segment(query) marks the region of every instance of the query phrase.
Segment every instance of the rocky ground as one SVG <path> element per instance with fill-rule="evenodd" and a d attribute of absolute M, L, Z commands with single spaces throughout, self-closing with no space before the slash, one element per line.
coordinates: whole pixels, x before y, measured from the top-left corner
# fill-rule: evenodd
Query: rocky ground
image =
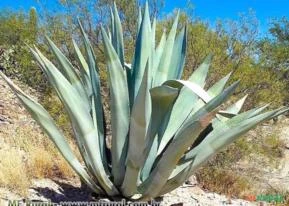
<path fill-rule="evenodd" d="M 78 180 L 40 179 L 42 180 L 34 180 L 29 190 L 27 197 L 29 200 L 45 202 L 50 201 L 56 203 L 63 201 L 91 201 L 90 192 L 80 189 L 80 184 Z M 218 194 L 202 190 L 193 176 L 188 183 L 163 197 L 163 198 L 156 201 L 161 201 L 161 205 L 185 205 L 189 206 L 198 205 L 260 205 L 260 203 L 255 203 L 240 199 L 231 198 Z M 9 136 L 7 128 L 13 129 L 13 124 L 32 124 L 31 119 L 27 118 L 27 114 L 22 106 L 18 102 L 15 96 L 10 91 L 5 83 L 0 78 L 0 132 L 2 135 Z M 272 170 L 264 170 L 261 176 L 266 184 L 269 184 L 273 187 L 281 187 L 289 192 L 289 120 L 287 119 L 283 119 L 284 125 L 288 125 L 288 126 L 282 128 L 280 136 L 285 142 L 284 154 L 279 167 Z M 7 205 L 8 200 L 18 200 L 23 202 L 24 198 L 5 188 L 1 188 L 0 184 L 0 206 Z M 0 149 L 6 146 L 0 135 Z M 7 113 L 7 108 L 14 112 Z M 14 121 L 15 117 L 13 114 L 17 115 L 17 121 Z M 103 201 L 107 201 L 104 198 Z"/>
<path fill-rule="evenodd" d="M 66 181 L 62 180 L 57 180 L 43 179 L 41 180 L 36 180 L 29 190 L 28 200 L 36 202 L 48 202 L 59 203 L 63 201 L 72 201 L 76 202 L 81 201 L 81 202 L 88 201 L 109 201 L 106 199 L 95 199 L 91 197 L 89 191 L 81 190 L 79 182 Z M 155 200 L 156 202 L 160 202 L 160 205 L 167 206 L 167 205 L 178 206 L 192 206 L 197 205 L 201 206 L 226 205 L 245 206 L 257 205 L 256 203 L 252 203 L 244 200 L 238 199 L 231 199 L 222 195 L 214 193 L 206 192 L 199 187 L 196 182 L 194 183 L 186 184 L 172 192 L 159 199 Z M 11 192 L 4 189 L 0 189 L 0 205 L 3 206 L 8 204 L 8 200 L 17 200 L 22 203 L 25 202 L 25 199 Z"/>

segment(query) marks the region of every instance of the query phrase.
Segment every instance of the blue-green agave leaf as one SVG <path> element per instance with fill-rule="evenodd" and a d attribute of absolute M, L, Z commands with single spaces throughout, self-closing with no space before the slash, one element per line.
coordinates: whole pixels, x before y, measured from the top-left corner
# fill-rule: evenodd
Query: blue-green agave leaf
<path fill-rule="evenodd" d="M 212 99 L 204 89 L 197 84 L 193 82 L 181 80 L 169 80 L 165 82 L 164 81 L 164 85 L 167 85 L 176 88 L 180 89 L 184 87 L 184 86 L 188 88 L 194 93 L 202 100 L 206 103 L 210 101 Z"/>
<path fill-rule="evenodd" d="M 216 110 L 234 91 L 239 83 L 234 83 L 218 96 L 214 98 L 210 101 L 193 115 L 190 119 L 184 126 L 184 127 L 177 132 L 176 136 L 168 146 L 162 155 L 162 156 L 151 173 L 147 180 L 146 179 L 140 188 L 141 192 L 143 195 L 142 199 L 146 199 L 149 197 L 156 197 L 160 193 L 162 188 L 166 183 L 170 175 L 174 169 L 177 163 L 190 146 L 204 129 L 209 125 L 211 121 L 215 116 Z"/>
<path fill-rule="evenodd" d="M 87 63 L 78 46 L 75 41 L 74 39 L 73 42 L 73 43 L 76 54 L 76 57 L 80 66 L 80 74 L 82 81 L 84 84 L 86 91 L 87 95 L 89 98 L 90 100 L 92 97 L 92 88 L 90 79 L 89 68 Z"/>
<path fill-rule="evenodd" d="M 114 32 L 113 32 L 111 37 L 112 39 L 112 43 L 115 50 L 118 55 L 122 65 L 124 67 L 125 60 L 124 59 L 124 48 L 123 35 L 123 31 L 120 19 L 117 8 L 115 3 L 114 1 L 113 12 L 113 28 Z"/>
<path fill-rule="evenodd" d="M 138 12 L 138 16 L 137 27 L 138 25 L 137 30 L 137 36 L 139 34 L 142 22 L 142 15 L 141 8 L 140 6 Z"/>
<path fill-rule="evenodd" d="M 230 106 L 225 110 L 223 111 L 219 111 L 219 114 L 216 115 L 217 118 L 216 121 L 220 120 L 221 121 L 225 121 L 232 117 L 237 115 L 240 111 L 242 108 L 244 104 L 246 99 L 247 99 L 248 95 L 245 95 L 245 96 Z"/>
<path fill-rule="evenodd" d="M 157 86 L 162 84 L 169 79 L 170 76 L 169 75 L 171 68 L 172 70 L 171 65 L 170 65 L 174 47 L 177 30 L 178 24 L 179 14 L 179 10 L 178 12 L 175 19 L 171 29 L 168 35 L 164 50 L 161 57 L 160 63 L 157 70 L 156 74 L 157 78 L 154 79 L 154 85 L 156 85 Z"/>
<path fill-rule="evenodd" d="M 153 53 L 155 51 L 156 39 L 156 25 L 157 21 L 156 23 L 156 18 L 154 18 L 153 21 L 151 32 L 151 36 L 152 40 L 151 42 L 152 42 L 151 46 L 152 44 Z"/>
<path fill-rule="evenodd" d="M 8 78 L 0 71 L 0 76 L 6 81 L 15 94 L 23 104 L 29 112 L 33 118 L 41 127 L 50 138 L 63 156 L 74 170 L 92 190 L 98 194 L 104 194 L 104 191 L 100 187 L 95 184 L 94 180 L 90 177 L 76 157 L 73 153 L 70 147 L 65 138 L 61 132 L 57 127 L 54 121 L 50 115 L 42 106 L 27 95 L 20 89 Z"/>
<path fill-rule="evenodd" d="M 102 35 L 104 44 L 106 60 L 109 76 L 108 80 L 109 82 L 111 99 L 110 97 L 111 118 L 112 132 L 112 147 L 111 151 L 112 155 L 112 173 L 114 177 L 114 182 L 116 186 L 121 186 L 124 178 L 125 172 L 125 163 L 127 152 L 129 125 L 130 109 L 128 88 L 126 75 L 126 71 L 122 67 L 122 65 L 117 54 L 108 38 L 106 32 L 102 27 Z"/>
<path fill-rule="evenodd" d="M 218 130 L 209 134 L 207 138 L 200 144 L 200 148 L 198 154 L 197 154 L 193 164 L 190 173 L 194 172 L 196 168 L 200 167 L 203 164 L 213 155 L 232 142 L 238 137 L 249 131 L 249 130 L 253 128 L 258 124 L 271 118 L 278 113 L 280 116 L 280 109 L 268 112 L 255 116 L 244 121 L 238 124 L 234 124 L 226 129 Z M 284 110 L 282 110 L 283 113 L 288 111 L 288 109 Z"/>
<path fill-rule="evenodd" d="M 255 109 L 250 110 L 239 115 L 229 120 L 224 123 L 222 122 L 216 127 L 214 129 L 198 146 L 190 150 L 180 161 L 178 165 L 171 175 L 170 179 L 167 183 L 162 192 L 168 192 L 172 190 L 177 186 L 175 183 L 178 182 L 180 186 L 183 182 L 182 182 L 184 174 L 184 169 L 188 169 L 190 165 L 190 169 L 189 176 L 197 168 L 213 155 L 212 151 L 215 153 L 227 145 L 235 139 L 248 131 L 254 127 L 262 121 L 265 121 L 277 115 L 283 114 L 288 111 L 288 108 L 282 108 L 274 111 L 270 113 L 266 113 L 259 115 L 268 105 Z M 207 149 L 208 145 L 213 144 L 214 141 L 221 142 L 224 144 L 222 145 L 218 143 L 219 149 L 214 151 L 210 150 L 210 156 L 206 156 L 209 150 Z M 223 142 L 218 140 L 224 136 L 229 136 Z M 203 157 L 203 155 L 207 157 L 201 160 L 197 159 Z"/>
<path fill-rule="evenodd" d="M 176 38 L 174 45 L 172 57 L 171 56 L 170 70 L 168 78 L 171 79 L 180 79 L 183 73 L 184 65 L 185 63 L 187 43 L 187 27 L 185 26 Z"/>
<path fill-rule="evenodd" d="M 164 119 L 166 114 L 169 113 L 179 93 L 178 89 L 164 85 L 162 86 L 156 87 L 150 90 L 152 105 L 152 114 L 148 130 L 146 137 L 145 147 L 145 151 L 143 155 L 146 160 L 142 170 L 141 177 L 142 181 L 148 177 L 152 167 L 157 155 L 157 149 L 159 144 L 157 134 L 158 130 L 162 123 Z"/>
<path fill-rule="evenodd" d="M 162 55 L 165 47 L 166 39 L 166 34 L 167 33 L 163 32 L 161 39 L 158 46 L 157 47 L 152 58 L 153 58 L 152 76 L 153 82 L 153 87 L 157 86 L 155 84 L 156 80 L 155 79 L 157 78 L 156 73 L 159 66 Z"/>
<path fill-rule="evenodd" d="M 216 97 L 217 95 L 221 93 L 225 85 L 229 78 L 230 74 L 225 77 L 212 86 L 208 91 L 209 92 L 204 91 L 201 87 L 193 82 L 186 82 L 186 86 L 182 88 L 179 96 L 175 103 L 171 113 L 170 114 L 164 129 L 163 130 L 165 131 L 161 133 L 161 141 L 160 145 L 158 149 L 158 154 L 160 154 L 171 139 L 174 138 L 174 135 L 181 126 L 184 125 L 185 121 L 191 116 L 199 109 L 205 104 L 203 100 L 205 99 L 207 103 L 212 97 Z M 203 76 L 207 74 L 208 66 L 198 67 L 200 68 L 196 72 L 195 76 Z M 179 88 L 185 84 L 180 84 L 185 81 L 180 82 L 171 80 L 172 81 L 167 81 Z M 204 85 L 205 79 L 201 81 L 197 81 L 199 84 Z M 204 62 L 209 62 L 210 57 Z M 202 96 L 202 100 L 198 98 Z M 197 75 L 202 73 L 204 75 Z M 207 94 L 213 95 L 211 97 Z M 191 88 L 190 85 L 194 85 Z M 200 90 L 202 92 L 196 92 Z"/>
<path fill-rule="evenodd" d="M 35 53 L 36 53 L 41 60 L 40 64 L 44 65 L 43 69 L 49 81 L 54 88 L 61 100 L 65 108 L 68 113 L 73 126 L 78 134 L 82 137 L 81 139 L 86 152 L 89 158 L 89 162 L 87 164 L 91 166 L 99 182 L 102 187 L 108 194 L 113 195 L 118 194 L 118 191 L 112 183 L 106 174 L 100 154 L 99 141 L 97 126 L 93 124 L 93 122 L 89 112 L 85 107 L 81 97 L 75 90 L 68 81 L 47 58 L 44 57 L 38 49 Z"/>
<path fill-rule="evenodd" d="M 110 32 L 111 34 L 109 39 L 112 40 L 112 37 L 115 36 L 115 25 L 114 27 L 115 23 L 115 20 L 114 13 L 111 7 L 110 9 Z"/>
<path fill-rule="evenodd" d="M 234 117 L 226 122 L 222 122 L 218 121 L 217 123 L 219 124 L 213 124 L 213 128 L 217 130 L 220 129 L 230 127 L 230 125 L 234 124 L 238 124 L 245 120 L 255 116 L 261 113 L 266 107 L 267 109 L 267 105 L 265 105 L 265 106 L 249 110 Z M 196 155 L 198 152 L 199 146 L 197 146 L 191 150 L 184 155 L 179 162 L 178 165 L 179 166 L 194 159 Z M 179 172 L 174 172 L 177 173 Z"/>
<path fill-rule="evenodd" d="M 89 99 L 87 95 L 87 93 L 83 84 L 80 79 L 78 74 L 77 74 L 76 70 L 71 63 L 65 56 L 57 47 L 52 41 L 49 37 L 46 36 L 47 42 L 56 58 L 59 64 L 59 67 L 61 72 L 65 77 L 77 91 L 79 94 L 79 95 L 83 97 L 83 99 L 89 110 Z"/>
<path fill-rule="evenodd" d="M 149 14 L 148 3 L 146 3 L 145 11 L 144 14 L 140 28 L 140 30 L 137 37 L 135 50 L 133 63 L 132 70 L 132 81 L 130 91 L 130 99 L 131 105 L 133 104 L 134 100 L 136 97 L 140 88 L 141 83 L 147 62 L 150 56 L 151 52 L 151 26 Z"/>
<path fill-rule="evenodd" d="M 165 131 L 160 131 L 159 134 L 161 141 L 158 150 L 158 155 L 160 154 L 179 128 L 183 124 L 185 120 L 188 116 L 189 114 L 188 110 L 189 111 L 193 110 L 194 106 L 199 98 L 197 95 L 188 88 L 184 86 L 181 90 L 179 95 L 174 105 L 170 114 L 167 115 L 169 115 L 168 120 L 166 124 L 163 129 Z"/>
<path fill-rule="evenodd" d="M 100 82 L 100 78 L 98 72 L 99 70 L 96 64 L 96 58 L 93 49 L 86 33 L 85 32 L 79 19 L 78 18 L 78 22 L 85 48 L 86 55 L 88 62 L 89 70 L 89 74 L 91 83 L 92 93 L 91 104 L 95 107 L 91 110 L 94 125 L 98 128 L 99 144 L 101 157 L 103 161 L 106 172 L 108 172 L 108 165 L 105 152 L 106 149 L 104 132 L 105 130 L 104 118 L 104 114 L 102 104 L 101 92 L 100 87 L 101 87 Z"/>
<path fill-rule="evenodd" d="M 131 196 L 136 193 L 137 187 L 137 181 L 139 176 L 139 172 L 144 163 L 144 158 L 145 140 L 149 123 L 151 116 L 151 99 L 149 91 L 151 83 L 150 72 L 150 66 L 148 60 L 147 64 L 140 90 L 136 98 L 133 106 L 131 115 L 130 126 L 128 152 L 126 172 L 124 181 L 122 187 L 122 193 L 126 196 Z"/>
<path fill-rule="evenodd" d="M 83 74 L 83 73 L 87 76 L 89 77 L 90 75 L 89 71 L 89 67 L 86 60 L 85 59 L 78 46 L 74 39 L 71 41 L 73 41 L 73 45 L 75 50 L 77 59 L 80 66 L 82 70 L 81 74 Z"/>
<path fill-rule="evenodd" d="M 205 85 L 205 83 L 209 69 L 209 68 L 211 64 L 212 59 L 212 55 L 211 54 L 207 56 L 203 62 L 193 73 L 189 78 L 188 81 L 193 82 L 197 84 L 201 87 L 203 88 Z"/>

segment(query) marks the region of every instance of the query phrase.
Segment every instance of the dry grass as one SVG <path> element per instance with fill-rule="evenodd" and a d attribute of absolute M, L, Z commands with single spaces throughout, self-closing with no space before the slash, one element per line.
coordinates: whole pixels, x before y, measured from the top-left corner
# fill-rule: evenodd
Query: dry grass
<path fill-rule="evenodd" d="M 0 149 L 0 187 L 8 188 L 22 195 L 26 194 L 28 189 L 31 185 L 32 180 L 35 178 L 52 178 L 63 178 L 67 179 L 75 177 L 75 174 L 70 167 L 51 142 L 48 137 L 41 132 L 38 128 L 31 125 L 31 123 L 20 127 L 15 128 L 14 132 L 7 132 L 14 135 L 8 137 L 4 137 L 5 141 L 6 149 Z"/>
<path fill-rule="evenodd" d="M 30 171 L 29 172 L 33 178 L 56 178 L 54 177 L 63 178 L 70 178 L 74 177 L 74 174 L 72 170 L 66 161 L 60 156 L 56 154 L 55 155 L 49 151 L 37 148 L 32 149 L 34 150 L 29 151 L 28 155 L 27 155 L 29 159 L 28 163 Z"/>
<path fill-rule="evenodd" d="M 27 187 L 28 189 L 31 183 L 31 178 L 30 178 L 21 154 L 20 153 L 19 149 L 11 148 L 8 150 L 0 150 L 0 186 L 6 188 L 7 188 L 13 191 L 17 191 L 19 194 L 26 195 L 27 193 Z"/>
<path fill-rule="evenodd" d="M 54 170 L 55 166 L 54 165 L 55 163 L 53 155 L 47 151 L 42 148 L 37 148 L 37 147 L 30 150 L 27 156 L 28 156 L 29 160 L 28 159 L 29 171 L 30 175 L 35 178 L 46 178 L 53 177 L 55 172 Z"/>

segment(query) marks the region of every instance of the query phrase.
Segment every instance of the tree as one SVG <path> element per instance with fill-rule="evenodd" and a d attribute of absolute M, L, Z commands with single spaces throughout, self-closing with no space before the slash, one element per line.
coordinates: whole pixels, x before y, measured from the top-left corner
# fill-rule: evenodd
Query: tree
<path fill-rule="evenodd" d="M 287 81 L 289 81 L 289 72 L 288 74 L 289 66 L 289 20 L 285 18 L 281 18 L 283 19 L 275 20 L 271 23 L 271 27 L 269 29 L 270 39 L 269 37 L 265 38 L 259 42 L 259 46 L 260 64 L 265 67 L 271 69 L 275 71 L 279 74 L 280 78 L 284 78 Z"/>

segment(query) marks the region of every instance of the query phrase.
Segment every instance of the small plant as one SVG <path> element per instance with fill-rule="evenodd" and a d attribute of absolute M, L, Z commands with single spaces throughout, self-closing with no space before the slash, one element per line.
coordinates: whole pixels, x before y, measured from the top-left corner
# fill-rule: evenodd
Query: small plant
<path fill-rule="evenodd" d="M 206 91 L 204 90 L 205 82 L 212 56 L 207 57 L 197 70 L 185 81 L 180 79 L 182 75 L 186 53 L 186 26 L 177 35 L 178 14 L 168 35 L 164 33 L 157 47 L 155 42 L 156 20 L 151 24 L 147 4 L 144 13 L 139 15 L 139 26 L 132 65 L 125 63 L 122 27 L 116 6 L 112 9 L 110 31 L 101 29 L 108 73 L 108 81 L 110 89 L 110 99 L 112 138 L 110 150 L 106 146 L 106 131 L 102 99 L 100 91 L 100 84 L 99 71 L 93 49 L 82 26 L 79 22 L 85 49 L 85 56 L 81 53 L 79 48 L 74 41 L 76 56 L 79 61 L 80 70 L 76 70 L 71 63 L 48 37 L 48 43 L 59 64 L 57 69 L 36 47 L 30 49 L 65 107 L 71 122 L 75 138 L 85 165 L 84 167 L 73 153 L 66 140 L 47 111 L 39 104 L 24 93 L 5 76 L 0 73 L 32 116 L 49 136 L 64 157 L 79 176 L 95 193 L 111 197 L 120 196 L 133 200 L 148 200 L 164 194 L 173 190 L 179 186 L 205 162 L 217 152 L 243 134 L 262 122 L 286 112 L 288 108 L 282 108 L 272 111 L 262 113 L 266 106 L 254 109 L 238 114 L 245 100 L 243 98 L 225 110 L 221 110 L 220 106 L 231 96 L 238 85 L 238 81 L 225 89 L 230 73 Z"/>

